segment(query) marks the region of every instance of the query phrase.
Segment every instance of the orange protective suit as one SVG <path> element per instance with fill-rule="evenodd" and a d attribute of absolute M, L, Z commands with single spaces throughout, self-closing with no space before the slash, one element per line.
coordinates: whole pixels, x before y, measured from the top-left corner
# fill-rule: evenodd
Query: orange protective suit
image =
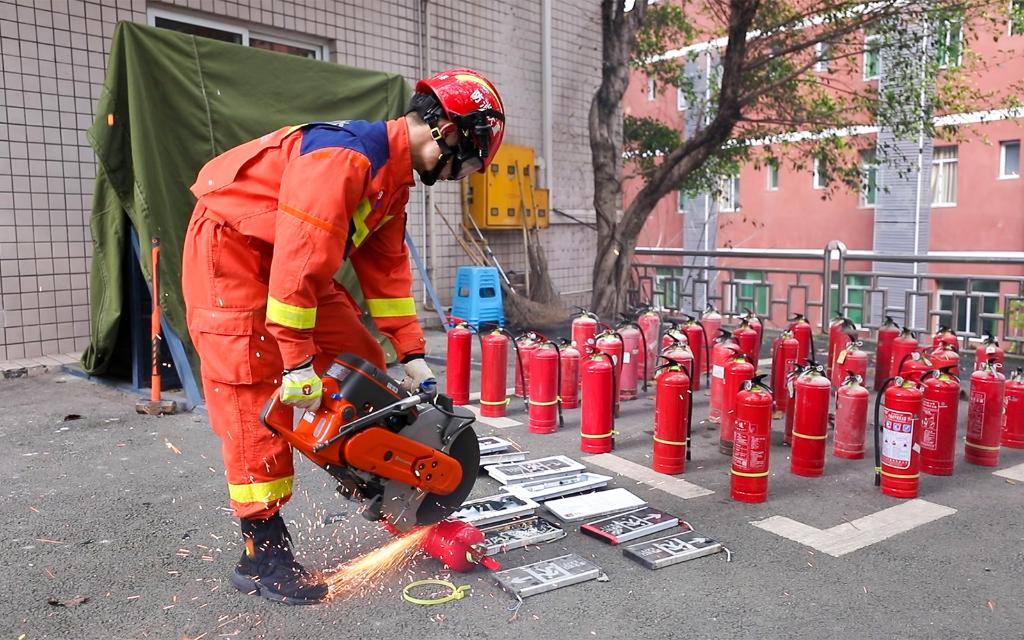
<path fill-rule="evenodd" d="M 384 122 L 319 123 L 284 128 L 223 153 L 204 166 L 191 190 L 198 199 L 184 242 L 183 285 L 189 331 L 200 358 L 205 399 L 212 427 L 221 439 L 231 504 L 238 518 L 269 518 L 291 497 L 293 478 L 291 447 L 259 423 L 259 414 L 268 398 L 279 388 L 281 372 L 313 356 L 315 369 L 320 373 L 339 352 L 351 352 L 383 367 L 383 350 L 358 319 L 360 311 L 333 277 L 346 257 L 352 261 L 377 328 L 392 340 L 399 357 L 424 352 L 424 341 L 411 294 L 412 279 L 404 237 L 409 189 L 413 183 L 408 130 L 405 118 Z"/>

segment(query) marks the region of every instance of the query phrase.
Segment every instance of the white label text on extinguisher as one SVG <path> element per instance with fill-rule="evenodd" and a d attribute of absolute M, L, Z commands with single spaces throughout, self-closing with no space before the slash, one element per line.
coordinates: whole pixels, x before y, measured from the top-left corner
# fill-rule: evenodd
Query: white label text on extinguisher
<path fill-rule="evenodd" d="M 886 409 L 884 413 L 881 458 L 883 464 L 896 469 L 909 469 L 911 459 L 913 439 L 913 424 L 914 418 L 913 414 L 906 412 L 894 411 Z"/>
<path fill-rule="evenodd" d="M 724 379 L 724 367 L 720 365 L 714 365 L 712 369 L 712 376 L 719 379 Z"/>
<path fill-rule="evenodd" d="M 631 354 L 629 351 L 625 351 L 622 356 L 622 360 L 624 364 L 629 364 L 631 360 Z"/>
<path fill-rule="evenodd" d="M 933 451 L 937 449 L 937 419 L 940 408 L 946 406 L 940 404 L 937 400 L 927 399 L 923 399 L 921 423 L 922 428 L 921 447 Z"/>
<path fill-rule="evenodd" d="M 767 467 L 766 453 L 768 449 L 767 440 L 764 435 L 757 435 L 751 422 L 744 420 L 739 420 L 735 423 L 734 432 L 733 464 L 739 471 L 755 473 L 766 471 Z"/>
<path fill-rule="evenodd" d="M 972 392 L 970 399 L 968 415 L 967 436 L 975 440 L 981 440 L 984 428 L 984 423 L 986 399 L 986 394 L 979 392 Z"/>

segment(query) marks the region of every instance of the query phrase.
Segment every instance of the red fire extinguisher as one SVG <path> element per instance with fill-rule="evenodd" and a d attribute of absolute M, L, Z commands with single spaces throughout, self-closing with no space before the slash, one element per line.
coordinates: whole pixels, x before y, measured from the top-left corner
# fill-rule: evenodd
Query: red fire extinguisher
<path fill-rule="evenodd" d="M 688 372 L 697 371 L 695 356 L 688 344 L 682 343 L 676 343 L 665 348 L 660 354 L 662 358 L 684 366 Z M 692 377 L 691 379 L 691 391 L 692 389 Z"/>
<path fill-rule="evenodd" d="M 542 434 L 554 433 L 561 422 L 558 399 L 559 379 L 559 352 L 557 346 L 549 341 L 542 341 L 537 343 L 530 356 L 530 374 L 528 394 L 528 428 L 530 432 Z"/>
<path fill-rule="evenodd" d="M 514 394 L 525 399 L 529 390 L 530 368 L 532 353 L 543 339 L 540 335 L 532 331 L 528 331 L 515 338 L 514 344 L 516 351 L 514 374 Z"/>
<path fill-rule="evenodd" d="M 1024 368 L 1018 368 L 1005 382 L 1003 421 L 1001 440 L 1001 446 L 1018 449 L 1024 448 Z"/>
<path fill-rule="evenodd" d="M 764 502 L 767 498 L 768 480 L 770 457 L 772 409 L 772 390 L 762 383 L 763 375 L 755 379 L 746 381 L 736 398 L 737 411 L 736 415 L 731 463 L 731 495 L 734 500 L 750 503 Z"/>
<path fill-rule="evenodd" d="M 853 340 L 838 352 L 832 369 L 831 382 L 837 390 L 850 374 L 859 376 L 862 381 L 867 379 L 867 371 L 869 358 L 867 353 L 861 349 L 862 343 L 858 340 Z"/>
<path fill-rule="evenodd" d="M 951 328 L 943 325 L 940 325 L 937 332 L 933 335 L 932 344 L 933 349 L 937 348 L 941 345 L 947 345 L 955 351 L 959 352 L 959 340 Z"/>
<path fill-rule="evenodd" d="M 759 358 L 763 344 L 764 330 L 764 323 L 759 315 L 749 308 L 745 308 L 745 318 L 749 327 L 757 333 L 757 338 L 756 357 Z"/>
<path fill-rule="evenodd" d="M 469 323 L 459 318 L 449 317 L 450 322 L 455 322 L 447 333 L 446 393 L 451 399 L 454 405 L 467 405 L 469 401 L 470 373 L 473 329 Z"/>
<path fill-rule="evenodd" d="M 774 341 L 772 351 L 772 387 L 775 391 L 773 395 L 775 404 L 775 417 L 781 417 L 786 411 L 788 396 L 786 392 L 787 381 L 790 377 L 791 373 L 796 369 L 799 350 L 799 343 L 793 336 L 792 332 L 787 329 Z"/>
<path fill-rule="evenodd" d="M 947 342 L 941 342 L 934 348 L 928 356 L 934 370 L 939 370 L 948 369 L 954 377 L 959 377 L 959 369 L 960 357 L 958 351 Z"/>
<path fill-rule="evenodd" d="M 852 321 L 844 316 L 840 313 L 836 311 L 836 315 L 832 320 L 829 327 L 828 364 L 827 370 L 831 376 L 835 366 L 835 362 L 838 357 L 840 352 L 846 348 L 847 344 L 856 339 L 857 333 L 857 327 Z"/>
<path fill-rule="evenodd" d="M 975 370 L 981 369 L 982 365 L 987 362 L 996 362 L 1001 369 L 1004 366 L 1005 354 L 995 338 L 991 335 L 985 335 L 976 350 L 975 355 Z"/>
<path fill-rule="evenodd" d="M 579 349 L 563 339 L 559 352 L 559 368 L 560 376 L 559 393 L 562 409 L 573 409 L 579 406 L 580 371 L 581 355 Z"/>
<path fill-rule="evenodd" d="M 932 361 L 917 351 L 915 351 L 904 356 L 898 367 L 895 375 L 916 381 L 921 382 L 927 374 L 935 368 Z"/>
<path fill-rule="evenodd" d="M 656 373 L 654 431 L 652 469 L 658 472 L 668 474 L 677 474 L 684 473 L 686 460 L 690 457 L 690 442 L 693 400 L 690 385 L 690 371 L 684 363 L 675 361 L 668 357 L 661 356 L 668 363 L 659 367 Z"/>
<path fill-rule="evenodd" d="M 757 364 L 759 356 L 759 333 L 749 325 L 747 318 L 741 318 L 739 327 L 733 333 L 733 338 L 739 346 L 741 351 L 747 358 L 751 362 Z"/>
<path fill-rule="evenodd" d="M 580 428 L 581 441 L 580 448 L 584 453 L 608 453 L 614 448 L 614 419 L 617 395 L 615 385 L 616 369 L 611 355 L 598 351 L 584 360 L 581 367 L 582 401 Z"/>
<path fill-rule="evenodd" d="M 869 390 L 862 385 L 863 376 L 850 372 L 838 386 L 833 449 L 833 453 L 837 458 L 852 459 L 863 459 L 869 400 Z"/>
<path fill-rule="evenodd" d="M 645 337 L 637 323 L 631 320 L 624 320 L 617 326 L 617 332 L 624 348 L 620 365 L 619 382 L 619 400 L 624 401 L 632 400 L 637 397 L 638 389 L 638 381 L 643 380 L 644 390 L 646 390 L 646 376 L 643 370 L 646 366 L 646 357 L 644 351 Z"/>
<path fill-rule="evenodd" d="M 957 432 L 960 387 L 959 380 L 947 369 L 940 369 L 930 373 L 923 382 L 924 386 L 921 419 L 921 471 L 931 475 L 948 476 L 953 474 Z"/>
<path fill-rule="evenodd" d="M 623 342 L 619 334 L 612 330 L 608 329 L 598 334 L 595 341 L 595 354 L 600 353 L 606 354 L 611 360 L 614 370 L 615 385 L 616 395 L 614 399 L 615 407 L 614 414 L 617 418 L 619 414 L 619 402 L 621 398 L 621 391 L 618 389 L 622 378 Z"/>
<path fill-rule="evenodd" d="M 900 333 L 900 329 L 891 316 L 885 316 L 885 320 L 877 332 L 876 360 L 875 367 L 874 391 L 880 391 L 884 380 L 888 378 L 892 365 L 892 346 L 895 339 Z"/>
<path fill-rule="evenodd" d="M 810 324 L 802 314 L 796 313 L 792 316 L 788 329 L 799 343 L 798 362 L 801 366 L 810 359 L 814 359 L 813 330 Z"/>
<path fill-rule="evenodd" d="M 708 338 L 713 338 L 718 336 L 722 323 L 722 316 L 713 305 L 709 303 L 704 311 L 702 315 L 701 322 Z M 712 357 L 704 360 L 705 372 L 710 371 L 713 366 L 713 354 Z"/>
<path fill-rule="evenodd" d="M 899 335 L 893 340 L 891 352 L 891 368 L 886 373 L 886 378 L 900 376 L 903 366 L 911 358 L 911 353 L 920 352 L 920 345 L 918 344 L 917 335 L 908 328 L 904 327 Z"/>
<path fill-rule="evenodd" d="M 723 398 L 719 450 L 722 454 L 731 456 L 733 448 L 733 434 L 737 411 L 736 399 L 746 381 L 752 380 L 756 372 L 756 368 L 748 359 L 747 354 L 739 353 L 726 363 L 723 384 Z"/>
<path fill-rule="evenodd" d="M 487 417 L 502 417 L 506 415 L 506 408 L 508 404 L 507 385 L 508 352 L 509 338 L 502 330 L 495 330 L 489 333 L 480 335 L 481 351 L 481 393 L 480 397 L 481 415 Z"/>
<path fill-rule="evenodd" d="M 689 344 L 689 337 L 679 327 L 676 323 L 670 321 L 667 325 L 666 331 L 662 334 L 660 342 L 661 351 L 672 345 L 677 344 Z"/>
<path fill-rule="evenodd" d="M 824 367 L 815 363 L 810 363 L 794 381 L 794 413 L 792 433 L 791 470 L 793 474 L 810 477 L 822 476 L 824 472 L 828 418 L 831 385 L 824 371 Z"/>
<path fill-rule="evenodd" d="M 645 359 L 643 368 L 645 385 L 648 380 L 652 379 L 660 351 L 659 340 L 662 322 L 660 314 L 655 311 L 648 305 L 639 315 L 637 319 L 637 325 L 643 338 Z"/>
<path fill-rule="evenodd" d="M 965 453 L 965 462 L 981 466 L 997 466 L 999 458 L 1005 388 L 1005 377 L 997 370 L 998 364 L 987 362 L 971 375 Z"/>
<path fill-rule="evenodd" d="M 693 374 L 691 381 L 692 390 L 697 391 L 701 389 L 700 378 L 701 371 L 705 373 L 705 383 L 709 384 L 709 374 L 706 364 L 710 357 L 710 348 L 708 336 L 703 325 L 691 315 L 684 315 L 685 321 L 682 327 L 682 331 L 686 337 L 694 358 L 694 366 L 691 370 Z"/>
<path fill-rule="evenodd" d="M 572 344 L 580 353 L 582 357 L 590 356 L 595 350 L 594 343 L 598 327 L 598 317 L 594 314 L 581 307 L 577 307 L 578 315 L 575 316 L 571 324 L 571 338 Z"/>
<path fill-rule="evenodd" d="M 711 389 L 709 416 L 710 422 L 720 422 L 722 414 L 723 398 L 723 388 L 726 362 L 736 354 L 741 352 L 739 346 L 732 340 L 731 333 L 727 330 L 719 329 L 719 336 L 711 351 Z"/>
<path fill-rule="evenodd" d="M 896 377 L 888 381 L 876 398 L 875 411 L 875 485 L 880 487 L 883 494 L 899 498 L 915 498 L 918 494 L 920 462 L 920 424 L 923 396 L 919 382 Z M 880 408 L 885 410 L 879 420 Z"/>

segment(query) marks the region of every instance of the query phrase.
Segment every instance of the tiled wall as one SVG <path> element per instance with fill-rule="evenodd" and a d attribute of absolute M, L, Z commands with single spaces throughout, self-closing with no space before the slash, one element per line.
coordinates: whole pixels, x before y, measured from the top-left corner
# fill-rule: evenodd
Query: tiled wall
<path fill-rule="evenodd" d="M 147 8 L 171 9 L 273 31 L 279 35 L 313 36 L 324 43 L 331 61 L 402 74 L 412 81 L 421 74 L 420 0 L 358 1 L 306 0 L 274 1 L 175 0 L 158 4 L 141 0 L 35 0 L 25 3 L 0 0 L 0 48 L 4 115 L 0 125 L 0 361 L 84 349 L 89 336 L 88 274 L 91 249 L 89 218 L 95 163 L 85 136 L 102 83 L 110 40 L 117 20 L 146 21 Z M 457 65 L 475 67 L 491 77 L 503 94 L 509 118 L 508 142 L 533 146 L 542 154 L 541 0 L 512 3 L 454 0 L 430 1 L 430 71 Z M 599 7 L 589 0 L 552 0 L 554 136 L 552 206 L 585 216 L 592 207 L 591 173 L 586 125 L 589 102 L 599 78 Z M 574 224 L 553 226 L 543 234 L 555 286 L 567 292 L 587 288 L 593 256 L 592 233 Z M 425 222 L 418 189 L 410 200 L 411 232 L 433 264 L 433 280 L 445 305 L 449 301 L 456 265 L 468 263 L 458 243 L 436 217 Z M 494 248 L 507 269 L 523 269 L 522 234 L 492 234 Z M 447 185 L 433 188 L 431 201 L 455 221 L 462 206 L 458 190 Z"/>

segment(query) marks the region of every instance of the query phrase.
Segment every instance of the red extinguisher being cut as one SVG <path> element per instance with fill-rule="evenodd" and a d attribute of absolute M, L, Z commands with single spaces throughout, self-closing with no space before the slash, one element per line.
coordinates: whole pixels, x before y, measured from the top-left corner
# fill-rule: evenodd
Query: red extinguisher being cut
<path fill-rule="evenodd" d="M 895 377 L 883 383 L 883 390 L 876 396 L 875 413 L 875 485 L 880 487 L 883 494 L 898 498 L 916 498 L 918 494 L 920 462 L 920 422 L 923 397 L 920 382 Z"/>
<path fill-rule="evenodd" d="M 584 360 L 581 367 L 582 401 L 580 428 L 581 442 L 580 449 L 586 453 L 608 453 L 614 448 L 614 419 L 617 401 L 616 370 L 612 357 L 608 353 L 596 352 Z"/>
<path fill-rule="evenodd" d="M 764 374 L 745 382 L 736 399 L 737 412 L 735 424 L 730 473 L 731 477 L 731 495 L 734 500 L 751 503 L 765 502 L 767 498 L 770 457 L 772 410 L 772 390 L 763 383 Z"/>
<path fill-rule="evenodd" d="M 837 458 L 852 459 L 863 459 L 865 451 L 865 440 L 870 397 L 868 389 L 862 385 L 864 377 L 858 373 L 849 372 L 844 380 L 837 386 L 836 397 L 835 431 L 833 445 L 833 453 Z"/>
<path fill-rule="evenodd" d="M 883 382 L 888 378 L 892 365 L 892 345 L 896 337 L 900 335 L 900 328 L 891 316 L 885 316 L 884 322 L 877 331 L 877 338 L 874 387 L 876 392 L 881 390 Z"/>
<path fill-rule="evenodd" d="M 1005 387 L 1005 377 L 998 370 L 999 365 L 993 362 L 985 362 L 980 369 L 972 373 L 970 383 L 970 391 L 964 461 L 981 466 L 997 466 L 999 459 Z"/>
<path fill-rule="evenodd" d="M 772 387 L 775 391 L 773 395 L 775 406 L 775 417 L 781 417 L 785 414 L 788 402 L 788 394 L 786 390 L 787 383 L 792 373 L 797 368 L 799 349 L 799 343 L 793 336 L 792 332 L 787 329 L 774 341 L 772 349 Z"/>
<path fill-rule="evenodd" d="M 453 324 L 447 333 L 446 393 L 451 399 L 454 405 L 462 406 L 469 404 L 469 397 L 472 343 L 475 330 L 469 323 L 462 319 L 449 316 L 449 321 Z"/>
<path fill-rule="evenodd" d="M 1024 368 L 1018 368 L 1005 382 L 1003 421 L 1001 440 L 1001 446 L 1018 449 L 1024 448 Z"/>
<path fill-rule="evenodd" d="M 791 472 L 796 475 L 815 477 L 823 475 L 824 471 L 829 406 L 831 385 L 822 365 L 809 362 L 794 382 L 792 442 L 791 457 Z"/>
<path fill-rule="evenodd" d="M 791 317 L 788 329 L 799 343 L 798 363 L 803 363 L 814 358 L 813 329 L 803 314 L 796 313 Z"/>
<path fill-rule="evenodd" d="M 921 471 L 931 475 L 948 476 L 953 474 L 955 455 L 959 405 L 960 384 L 949 368 L 932 371 L 923 381 L 923 396 L 921 418 L 921 435 L 920 439 Z"/>
<path fill-rule="evenodd" d="M 1004 366 L 1005 354 L 995 338 L 992 335 L 988 334 L 983 337 L 981 342 L 977 348 L 975 354 L 975 370 L 981 369 L 982 365 L 987 362 L 995 362 L 1000 368 Z"/>
<path fill-rule="evenodd" d="M 660 357 L 667 362 L 656 371 L 654 430 L 652 466 L 654 471 L 667 474 L 677 474 L 684 473 L 686 460 L 690 458 L 691 431 L 693 398 L 690 383 L 690 370 L 685 364 L 664 356 Z"/>

